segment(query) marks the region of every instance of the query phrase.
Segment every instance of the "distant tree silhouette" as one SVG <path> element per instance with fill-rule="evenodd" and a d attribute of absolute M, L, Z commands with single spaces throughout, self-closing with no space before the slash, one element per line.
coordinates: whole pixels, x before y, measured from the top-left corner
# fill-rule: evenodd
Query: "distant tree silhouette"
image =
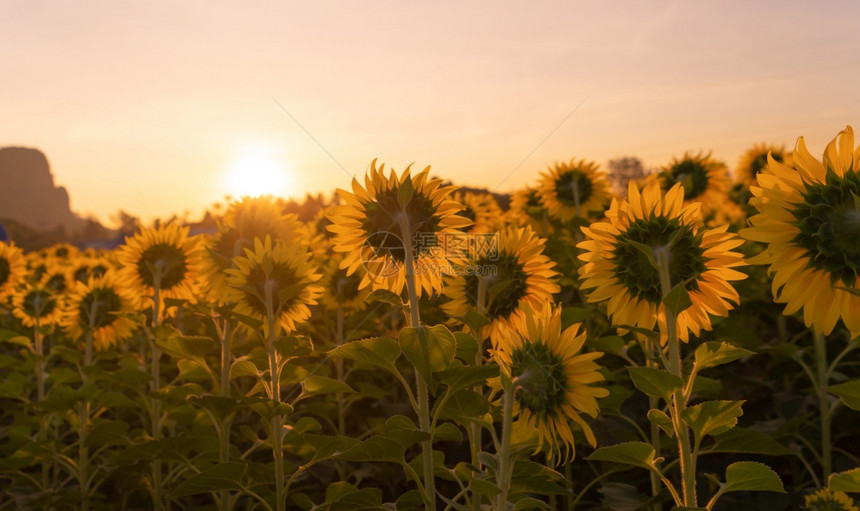
<path fill-rule="evenodd" d="M 650 172 L 645 169 L 641 161 L 635 157 L 626 156 L 617 159 L 609 160 L 608 165 L 609 170 L 608 179 L 619 196 L 625 196 L 628 188 L 628 184 L 631 180 L 636 181 L 642 181 Z"/>

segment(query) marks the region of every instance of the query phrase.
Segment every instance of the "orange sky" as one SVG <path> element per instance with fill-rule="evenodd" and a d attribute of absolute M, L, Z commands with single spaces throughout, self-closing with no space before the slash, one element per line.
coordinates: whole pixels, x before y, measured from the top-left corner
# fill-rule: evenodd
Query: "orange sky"
<path fill-rule="evenodd" d="M 815 154 L 846 125 L 860 121 L 860 2 L 776 2 L 546 2 L 536 5 L 478 2 L 170 2 L 0 0 L 0 146 L 17 145 L 41 148 L 50 160 L 56 183 L 69 189 L 73 210 L 108 222 L 119 209 L 147 218 L 189 211 L 193 217 L 231 191 L 228 172 L 262 167 L 281 176 L 274 193 L 298 195 L 348 186 L 350 174 L 362 175 L 374 156 L 399 170 L 412 161 L 458 183 L 509 191 L 535 180 L 550 161 L 578 157 L 600 162 L 624 155 L 638 156 L 649 166 L 659 166 L 687 150 L 710 150 L 732 168 L 743 150 L 759 141 L 791 145 L 802 134 Z"/>

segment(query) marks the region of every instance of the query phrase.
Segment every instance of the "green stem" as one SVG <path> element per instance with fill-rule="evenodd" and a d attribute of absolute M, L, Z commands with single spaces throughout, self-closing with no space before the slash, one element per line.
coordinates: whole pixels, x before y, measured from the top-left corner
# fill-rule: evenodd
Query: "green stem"
<path fill-rule="evenodd" d="M 496 481 L 497 487 L 502 490 L 497 497 L 495 511 L 505 511 L 507 504 L 509 488 L 513 471 L 513 460 L 510 446 L 513 426 L 513 401 L 515 392 L 517 387 L 516 382 L 512 382 L 509 388 L 504 389 L 503 404 L 502 433 L 501 444 L 499 447 L 499 466 Z"/>
<path fill-rule="evenodd" d="M 274 401 L 276 407 L 275 414 L 271 420 L 273 451 L 273 455 L 275 467 L 276 511 L 285 511 L 285 482 L 283 448 L 283 421 L 280 412 L 281 397 L 280 386 L 280 366 L 278 354 L 275 345 L 278 324 L 274 309 L 273 286 L 275 282 L 267 280 L 264 288 L 267 317 L 267 349 L 269 357 L 271 392 L 270 398 Z"/>
<path fill-rule="evenodd" d="M 480 452 L 482 444 L 482 425 L 473 422 L 470 426 L 470 436 L 469 434 L 471 461 L 474 466 L 479 467 L 478 454 Z M 486 315 L 486 305 L 487 283 L 485 279 L 479 276 L 478 279 L 477 300 L 476 304 L 478 313 L 482 315 Z M 484 344 L 483 327 L 479 331 L 474 333 L 476 337 L 478 347 L 475 357 L 475 366 L 479 367 L 483 364 L 484 352 Z M 482 503 L 481 495 L 473 489 L 472 494 L 472 507 L 474 511 L 480 511 Z M 479 393 L 483 392 L 481 387 L 476 387 L 474 390 Z"/>
<path fill-rule="evenodd" d="M 430 434 L 430 438 L 421 443 L 422 451 L 422 457 L 425 509 L 435 511 L 436 507 L 435 482 L 429 400 L 429 394 L 427 384 L 416 369 L 415 374 L 418 406 L 419 430 Z M 412 234 L 408 213 L 401 207 L 400 216 L 400 222 L 402 241 L 405 251 L 405 267 L 411 326 L 417 328 L 421 327 L 415 272 L 415 264 L 412 241 Z"/>
<path fill-rule="evenodd" d="M 679 461 L 682 483 L 684 506 L 697 508 L 695 461 L 690 445 L 689 431 L 681 418 L 686 405 L 686 401 L 683 388 L 675 391 L 670 404 L 671 420 L 678 440 L 679 452 Z M 665 313 L 667 340 L 669 356 L 668 363 L 669 372 L 683 379 L 683 372 L 679 338 L 677 332 L 677 319 L 675 315 L 664 303 L 663 307 Z M 670 252 L 666 250 L 655 250 L 663 300 L 671 291 L 670 265 Z"/>
<path fill-rule="evenodd" d="M 156 342 L 157 328 L 160 324 L 160 289 L 161 271 L 157 268 L 153 273 L 153 306 L 152 317 L 153 333 L 150 337 L 151 361 L 151 373 L 150 388 L 152 395 L 150 403 L 151 417 L 151 429 L 153 441 L 158 442 L 161 437 L 161 403 L 155 394 L 160 390 L 160 362 L 161 354 Z M 151 466 L 153 478 L 153 500 L 156 509 L 163 509 L 164 505 L 162 493 L 162 462 L 156 459 L 151 462 Z"/>
<path fill-rule="evenodd" d="M 81 495 L 81 511 L 88 511 L 90 494 L 88 482 L 89 462 L 89 450 L 86 445 L 88 434 L 91 404 L 86 397 L 81 404 L 79 411 L 78 450 L 78 478 Z M 93 353 L 93 333 L 92 322 L 95 316 L 95 310 L 93 310 L 90 321 L 90 327 L 87 331 L 85 337 L 85 349 L 83 366 L 81 372 L 82 387 L 86 386 L 89 381 L 85 370 L 92 365 Z M 96 302 L 94 301 L 92 309 L 96 309 Z"/>
<path fill-rule="evenodd" d="M 346 408 L 345 396 L 341 391 L 335 394 L 337 410 L 337 432 L 341 437 L 346 435 Z M 336 345 L 339 346 L 343 344 L 344 340 L 344 315 L 342 306 L 339 304 L 337 309 L 336 322 Z M 335 357 L 335 373 L 337 381 L 345 383 L 344 361 L 342 357 Z M 347 471 L 348 467 L 345 463 L 341 462 L 336 464 L 336 468 L 339 480 L 344 482 L 347 478 Z"/>
<path fill-rule="evenodd" d="M 220 393 L 221 397 L 230 398 L 230 371 L 232 363 L 230 349 L 232 334 L 232 328 L 229 319 L 225 319 L 221 339 L 221 362 Z M 230 430 L 232 419 L 231 415 L 223 418 L 218 426 L 219 440 L 219 463 L 225 463 L 229 462 L 230 447 Z M 223 511 L 228 511 L 231 509 L 230 500 L 230 494 L 229 490 L 221 490 L 219 493 L 219 508 Z"/>
<path fill-rule="evenodd" d="M 38 402 L 43 401 L 45 396 L 45 372 L 44 349 L 44 342 L 41 331 L 39 319 L 37 316 L 34 331 L 34 341 L 35 353 L 37 357 L 35 368 L 37 387 L 37 398 Z M 43 461 L 41 465 L 42 489 L 47 489 L 49 482 L 50 464 Z M 39 418 L 39 429 L 37 439 L 43 442 L 47 437 L 47 417 L 43 416 Z"/>
<path fill-rule="evenodd" d="M 816 386 L 821 424 L 821 443 L 822 481 L 827 481 L 832 469 L 831 421 L 832 417 L 827 389 L 829 383 L 826 340 L 820 332 L 813 330 L 814 351 L 815 353 L 817 385 Z"/>

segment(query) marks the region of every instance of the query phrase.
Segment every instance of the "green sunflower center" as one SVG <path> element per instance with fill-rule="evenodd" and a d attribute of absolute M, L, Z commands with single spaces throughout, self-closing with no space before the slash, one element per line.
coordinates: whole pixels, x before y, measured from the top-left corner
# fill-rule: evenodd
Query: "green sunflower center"
<path fill-rule="evenodd" d="M 527 342 L 511 354 L 511 376 L 518 379 L 520 386 L 517 392 L 516 397 L 521 406 L 526 408 L 537 416 L 554 418 L 561 415 L 561 407 L 567 401 L 568 383 L 562 358 L 543 343 L 531 343 Z"/>
<path fill-rule="evenodd" d="M 250 270 L 247 277 L 247 285 L 243 288 L 245 301 L 250 307 L 262 317 L 266 317 L 267 313 L 265 300 L 267 282 L 271 289 L 276 314 L 280 311 L 288 311 L 296 304 L 300 295 L 300 282 L 296 273 L 289 264 L 281 262 L 272 262 L 268 275 L 260 264 L 255 264 Z"/>
<path fill-rule="evenodd" d="M 122 304 L 120 297 L 115 290 L 108 287 L 96 287 L 88 292 L 81 300 L 78 306 L 78 316 L 82 324 L 87 327 L 91 322 L 94 329 L 100 328 L 111 324 L 119 318 L 112 313 L 121 311 Z"/>
<path fill-rule="evenodd" d="M 83 265 L 76 268 L 73 272 L 73 277 L 76 281 L 81 282 L 86 282 L 87 279 L 90 273 L 89 267 L 87 265 Z"/>
<path fill-rule="evenodd" d="M 526 294 L 528 277 L 516 255 L 503 251 L 491 260 L 488 256 L 483 256 L 477 259 L 473 264 L 480 269 L 495 268 L 495 274 L 483 275 L 479 277 L 486 281 L 486 295 L 489 302 L 487 313 L 490 318 L 507 318 L 517 310 L 520 301 Z M 479 276 L 468 274 L 465 278 L 465 291 L 468 301 L 477 302 L 478 292 Z"/>
<path fill-rule="evenodd" d="M 704 193 L 708 187 L 708 172 L 704 165 L 696 161 L 689 159 L 685 159 L 670 167 L 664 177 L 667 190 L 677 183 L 681 183 L 684 189 L 684 196 L 685 200 L 693 199 Z"/>
<path fill-rule="evenodd" d="M 187 274 L 187 257 L 183 249 L 175 245 L 166 243 L 157 243 L 147 248 L 141 255 L 137 264 L 137 272 L 146 286 L 154 288 L 156 274 L 161 274 L 160 285 L 161 290 L 169 290 L 183 282 Z"/>
<path fill-rule="evenodd" d="M 10 277 L 11 273 L 11 267 L 9 261 L 5 258 L 0 258 L 0 288 L 7 283 Z"/>
<path fill-rule="evenodd" d="M 367 234 L 367 242 L 379 257 L 390 257 L 399 262 L 405 262 L 405 247 L 402 240 L 411 237 L 409 233 L 403 234 L 400 221 L 402 213 L 398 198 L 399 186 L 379 193 L 375 200 L 365 204 L 365 214 L 362 220 L 362 228 Z M 439 232 L 440 218 L 436 215 L 437 209 L 431 199 L 425 196 L 418 190 L 414 190 L 413 196 L 405 209 L 411 232 L 430 234 Z M 430 236 L 420 236 L 424 242 L 414 244 L 416 259 L 422 252 L 429 252 L 434 246 Z"/>
<path fill-rule="evenodd" d="M 61 293 L 65 290 L 67 285 L 65 276 L 61 274 L 55 274 L 50 276 L 45 283 L 46 286 L 57 293 Z"/>
<path fill-rule="evenodd" d="M 344 303 L 355 299 L 358 295 L 359 291 L 358 287 L 362 281 L 357 271 L 348 276 L 347 270 L 338 268 L 331 277 L 330 284 L 330 288 L 335 298 L 338 303 Z"/>
<path fill-rule="evenodd" d="M 35 289 L 27 292 L 23 299 L 22 308 L 27 315 L 33 318 L 40 318 L 51 314 L 56 308 L 56 299 L 53 293 L 45 289 Z"/>
<path fill-rule="evenodd" d="M 631 242 L 643 244 L 653 248 L 666 247 L 674 238 L 674 242 L 669 251 L 670 280 L 673 286 L 683 282 L 688 282 L 685 287 L 688 291 L 698 289 L 697 277 L 706 271 L 704 250 L 701 246 L 702 236 L 694 232 L 691 227 L 683 224 L 677 219 L 657 216 L 645 219 L 638 219 L 628 227 L 626 231 L 618 236 L 611 260 L 616 267 L 616 278 L 628 291 L 633 297 L 646 300 L 655 305 L 661 303 L 662 295 L 659 275 L 645 254 Z"/>
<path fill-rule="evenodd" d="M 840 281 L 847 287 L 854 287 L 860 273 L 860 189 L 860 177 L 856 170 L 849 171 L 841 178 L 829 169 L 824 183 L 807 184 L 803 202 L 794 205 L 792 212 L 796 220 L 795 224 L 800 230 L 793 240 L 794 244 L 804 249 L 812 267 L 830 274 L 832 285 Z"/>
<path fill-rule="evenodd" d="M 592 193 L 592 183 L 590 178 L 585 174 L 579 171 L 575 170 L 562 173 L 555 181 L 555 189 L 557 198 L 561 201 L 570 206 L 583 205 L 588 200 Z"/>

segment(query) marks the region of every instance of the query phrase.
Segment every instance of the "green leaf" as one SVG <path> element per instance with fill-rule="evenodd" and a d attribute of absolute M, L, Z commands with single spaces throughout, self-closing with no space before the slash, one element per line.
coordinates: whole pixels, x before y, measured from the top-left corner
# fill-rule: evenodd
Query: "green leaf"
<path fill-rule="evenodd" d="M 668 310 L 672 312 L 676 316 L 691 306 L 693 304 L 685 287 L 687 283 L 681 283 L 672 287 L 672 288 L 663 299 L 663 302 Z"/>
<path fill-rule="evenodd" d="M 838 396 L 845 405 L 855 410 L 860 410 L 860 379 L 856 379 L 841 384 L 829 386 L 828 391 L 832 394 Z"/>
<path fill-rule="evenodd" d="M 635 386 L 642 392 L 649 396 L 662 398 L 668 402 L 675 391 L 683 387 L 684 382 L 681 378 L 666 371 L 661 369 L 650 367 L 627 367 L 628 371 Z"/>
<path fill-rule="evenodd" d="M 757 462 L 741 461 L 729 465 L 726 470 L 726 481 L 725 486 L 720 490 L 724 493 L 740 491 L 768 491 L 781 493 L 785 493 L 782 482 L 777 474 L 770 468 L 766 465 Z"/>
<path fill-rule="evenodd" d="M 33 349 L 33 342 L 27 337 L 21 335 L 16 332 L 7 330 L 0 330 L 0 342 L 21 346 L 31 349 Z"/>
<path fill-rule="evenodd" d="M 230 371 L 230 378 L 232 379 L 247 376 L 252 376 L 258 378 L 262 375 L 254 363 L 247 359 L 237 359 L 232 363 Z"/>
<path fill-rule="evenodd" d="M 706 435 L 719 435 L 728 431 L 736 425 L 738 418 L 743 414 L 742 406 L 745 401 L 707 401 L 694 406 L 686 408 L 681 415 L 682 420 L 692 429 L 699 441 Z"/>
<path fill-rule="evenodd" d="M 211 411 L 216 418 L 222 420 L 236 411 L 240 406 L 239 400 L 234 398 L 211 395 L 204 395 L 200 396 L 194 395 L 190 395 L 185 398 L 190 402 L 207 409 Z"/>
<path fill-rule="evenodd" d="M 499 375 L 499 367 L 493 364 L 477 366 L 463 366 L 449 369 L 436 375 L 439 382 L 448 387 L 448 392 L 452 394 L 464 389 L 485 384 L 487 380 Z"/>
<path fill-rule="evenodd" d="M 302 382 L 303 389 L 302 394 L 303 397 L 309 397 L 315 395 L 333 393 L 343 393 L 347 394 L 356 392 L 350 386 L 343 382 L 323 376 L 314 375 L 309 377 Z"/>
<path fill-rule="evenodd" d="M 346 343 L 332 350 L 330 354 L 334 356 L 338 356 L 384 369 L 393 374 L 400 374 L 394 363 L 401 355 L 401 349 L 399 343 L 394 339 L 387 337 L 375 337 Z"/>
<path fill-rule="evenodd" d="M 318 511 L 356 511 L 385 510 L 382 506 L 382 493 L 380 489 L 376 488 L 368 488 L 358 489 L 354 486 L 346 482 L 333 482 L 326 488 L 325 503 L 319 506 L 314 508 Z"/>
<path fill-rule="evenodd" d="M 399 185 L 398 192 L 398 204 L 405 210 L 409 206 L 414 194 L 414 190 L 412 180 L 411 178 L 405 180 Z M 409 226 L 414 231 L 415 226 Z"/>
<path fill-rule="evenodd" d="M 828 488 L 832 491 L 840 491 L 848 493 L 860 493 L 860 468 L 856 468 L 847 471 L 831 474 L 828 480 Z"/>
<path fill-rule="evenodd" d="M 611 354 L 622 357 L 626 354 L 626 342 L 621 336 L 613 335 L 587 341 L 588 345 L 595 350 Z"/>
<path fill-rule="evenodd" d="M 231 462 L 229 463 L 221 463 L 208 468 L 178 484 L 171 494 L 174 498 L 203 493 L 207 493 L 219 490 L 232 490 L 236 491 L 245 489 L 241 483 L 248 466 L 242 463 Z"/>
<path fill-rule="evenodd" d="M 478 351 L 478 342 L 476 338 L 470 334 L 463 332 L 455 332 L 454 335 L 456 342 L 456 357 L 467 362 L 472 363 L 476 360 L 476 356 Z"/>
<path fill-rule="evenodd" d="M 442 371 L 451 367 L 456 355 L 457 347 L 457 341 L 453 333 L 444 325 L 439 324 L 429 327 L 430 334 L 429 339 L 430 344 L 429 348 L 430 356 L 430 362 L 433 372 Z"/>
<path fill-rule="evenodd" d="M 479 335 L 483 330 L 486 325 L 490 324 L 490 320 L 485 316 L 481 314 L 474 308 L 469 308 L 467 312 L 463 317 L 457 318 L 469 327 L 469 328 L 474 335 Z"/>
<path fill-rule="evenodd" d="M 397 430 L 373 436 L 341 452 L 336 458 L 348 461 L 383 462 L 405 463 L 404 456 L 407 449 L 416 444 L 429 438 L 429 434 L 421 431 L 403 430 Z"/>
<path fill-rule="evenodd" d="M 433 440 L 455 442 L 462 442 L 463 438 L 461 430 L 455 425 L 449 422 L 445 422 L 437 426 L 433 432 Z"/>
<path fill-rule="evenodd" d="M 595 461 L 604 461 L 613 462 L 631 465 L 651 470 L 655 470 L 655 449 L 649 444 L 637 441 L 635 442 L 626 442 L 610 446 L 599 448 L 585 459 Z"/>
<path fill-rule="evenodd" d="M 372 301 L 387 303 L 394 306 L 400 307 L 404 307 L 405 305 L 400 295 L 397 294 L 385 289 L 376 289 L 369 294 L 366 299 L 367 302 L 374 302 Z"/>
<path fill-rule="evenodd" d="M 711 341 L 700 345 L 695 351 L 695 358 L 694 367 L 698 370 L 713 367 L 730 362 L 751 355 L 755 354 L 754 352 L 733 346 L 725 342 L 715 341 Z"/>
<path fill-rule="evenodd" d="M 248 326 L 253 330 L 256 331 L 261 329 L 263 325 L 263 321 L 253 317 L 233 311 L 230 311 L 229 314 L 235 319 L 244 324 Z"/>
<path fill-rule="evenodd" d="M 156 338 L 155 343 L 160 349 L 172 357 L 178 360 L 187 359 L 197 361 L 205 364 L 205 356 L 217 350 L 218 344 L 215 340 L 209 337 L 199 336 L 189 336 L 174 335 L 164 338 Z"/>
<path fill-rule="evenodd" d="M 653 423 L 659 426 L 670 438 L 674 438 L 675 432 L 671 420 L 667 414 L 661 410 L 655 409 L 650 409 L 647 414 L 648 419 Z"/>
<path fill-rule="evenodd" d="M 399 335 L 400 348 L 407 359 L 415 368 L 421 377 L 429 384 L 432 379 L 432 369 L 430 361 L 430 347 L 429 330 L 424 326 L 417 327 L 406 327 L 402 329 Z"/>
<path fill-rule="evenodd" d="M 759 454 L 777 456 L 793 455 L 794 452 L 777 441 L 770 435 L 752 429 L 736 427 L 718 436 L 714 445 L 706 451 L 709 453 L 736 453 Z"/>
<path fill-rule="evenodd" d="M 399 338 L 401 348 L 404 354 L 428 384 L 432 382 L 432 373 L 445 370 L 453 363 L 456 353 L 457 342 L 453 334 L 443 325 L 436 325 L 431 327 L 423 326 L 416 327 L 407 327 L 401 330 Z"/>
<path fill-rule="evenodd" d="M 308 355 L 313 352 L 313 343 L 309 337 L 301 335 L 290 335 L 292 336 L 278 338 L 274 342 L 275 348 L 282 357 L 284 361 L 294 358 Z"/>

